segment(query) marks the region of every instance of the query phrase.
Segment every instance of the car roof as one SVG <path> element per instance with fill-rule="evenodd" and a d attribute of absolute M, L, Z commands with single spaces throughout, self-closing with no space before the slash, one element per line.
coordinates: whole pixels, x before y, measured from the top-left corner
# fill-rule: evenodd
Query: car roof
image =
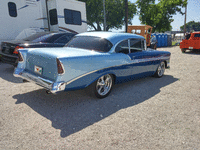
<path fill-rule="evenodd" d="M 133 38 L 141 39 L 145 39 L 144 37 L 136 34 L 128 33 L 122 33 L 108 32 L 104 32 L 101 31 L 97 32 L 87 32 L 76 35 L 77 36 L 93 36 L 107 39 L 108 40 L 113 44 L 115 44 L 120 41 L 123 40 Z"/>

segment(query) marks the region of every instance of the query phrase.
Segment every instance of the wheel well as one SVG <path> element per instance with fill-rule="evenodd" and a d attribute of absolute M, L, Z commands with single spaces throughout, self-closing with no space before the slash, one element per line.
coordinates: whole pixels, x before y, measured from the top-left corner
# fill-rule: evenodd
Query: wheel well
<path fill-rule="evenodd" d="M 164 61 L 165 65 L 165 68 L 167 68 L 167 61 Z"/>
<path fill-rule="evenodd" d="M 116 75 L 112 74 L 109 74 L 113 76 L 114 84 L 116 81 Z"/>

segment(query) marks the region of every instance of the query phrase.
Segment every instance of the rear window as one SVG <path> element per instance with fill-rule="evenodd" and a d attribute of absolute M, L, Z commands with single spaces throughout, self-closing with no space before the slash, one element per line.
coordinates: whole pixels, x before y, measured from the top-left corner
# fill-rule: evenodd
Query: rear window
<path fill-rule="evenodd" d="M 65 46 L 68 47 L 80 48 L 84 49 L 97 51 L 102 52 L 108 52 L 112 47 L 113 46 L 111 42 L 105 39 L 99 37 L 87 36 L 78 36 L 76 37 L 75 37 Z"/>

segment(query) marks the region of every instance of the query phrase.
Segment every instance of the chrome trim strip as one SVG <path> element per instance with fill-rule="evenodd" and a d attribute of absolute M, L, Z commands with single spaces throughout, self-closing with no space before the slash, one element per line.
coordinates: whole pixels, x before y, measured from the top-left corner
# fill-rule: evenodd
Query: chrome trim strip
<path fill-rule="evenodd" d="M 149 58 L 148 61 L 143 61 L 145 60 L 147 59 L 141 59 L 142 61 L 136 60 L 134 62 L 127 64 L 123 64 L 114 66 L 108 67 L 105 68 L 92 71 L 85 74 L 83 74 L 67 82 L 66 81 L 66 85 L 67 85 L 85 76 L 93 73 L 98 71 L 110 68 L 115 67 L 119 67 L 125 65 L 129 65 L 137 63 L 141 63 L 150 61 L 155 60 L 155 61 L 157 60 L 161 60 L 165 59 L 163 60 L 170 59 L 170 56 L 166 57 L 160 56 L 162 57 L 154 58 Z"/>

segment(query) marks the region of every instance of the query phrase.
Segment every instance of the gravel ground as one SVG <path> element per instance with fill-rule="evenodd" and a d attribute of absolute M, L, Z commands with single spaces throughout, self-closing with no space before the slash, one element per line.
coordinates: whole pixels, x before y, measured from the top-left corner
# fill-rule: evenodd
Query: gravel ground
<path fill-rule="evenodd" d="M 12 73 L 14 68 L 12 66 L 0 63 L 0 149 L 5 150 L 16 149 L 26 149 L 30 150 L 37 149 L 92 149 L 96 150 L 101 149 L 130 149 L 143 150 L 147 149 L 156 150 L 164 149 L 189 150 L 200 150 L 200 53 L 189 52 L 182 54 L 178 46 L 169 48 L 161 48 L 158 50 L 167 50 L 172 53 L 171 60 L 171 68 L 165 72 L 165 76 L 161 78 L 156 78 L 150 77 L 121 84 L 115 85 L 111 95 L 104 99 L 94 99 L 85 94 L 84 90 L 69 92 L 65 92 L 55 95 L 47 95 L 44 89 L 30 82 L 22 83 L 22 79 L 13 77 Z"/>

